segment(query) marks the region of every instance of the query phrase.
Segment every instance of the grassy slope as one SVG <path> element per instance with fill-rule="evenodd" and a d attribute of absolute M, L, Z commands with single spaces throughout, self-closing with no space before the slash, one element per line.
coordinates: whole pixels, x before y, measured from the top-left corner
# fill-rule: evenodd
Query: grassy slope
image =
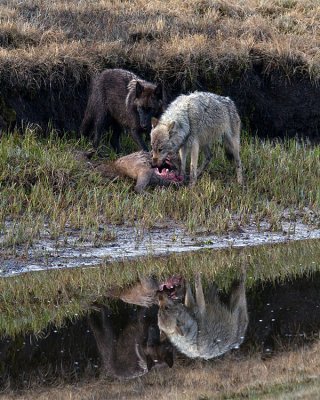
<path fill-rule="evenodd" d="M 9 80 L 17 87 L 31 88 L 51 85 L 55 83 L 62 85 L 71 74 L 76 81 L 106 66 L 126 66 L 139 71 L 143 70 L 150 78 L 165 80 L 174 76 L 181 84 L 193 88 L 199 77 L 221 77 L 224 73 L 233 74 L 250 67 L 258 60 L 263 60 L 262 70 L 267 73 L 279 69 L 289 77 L 295 74 L 304 75 L 318 82 L 320 75 L 319 40 L 320 6 L 317 0 L 255 0 L 239 1 L 231 0 L 211 2 L 207 0 L 183 1 L 174 0 L 149 2 L 144 0 L 127 1 L 113 0 L 93 0 L 84 2 L 55 0 L 28 0 L 24 1 L 13 0 L 0 4 L 0 78 Z"/>
<path fill-rule="evenodd" d="M 148 228 L 160 223 L 165 224 L 171 221 L 178 223 L 192 231 L 200 229 L 219 233 L 228 230 L 232 230 L 253 222 L 259 226 L 264 220 L 271 224 L 270 229 L 279 229 L 285 213 L 285 218 L 293 223 L 302 216 L 304 221 L 319 226 L 320 182 L 320 146 L 311 147 L 294 141 L 273 143 L 243 136 L 241 155 L 244 167 L 245 184 L 243 189 L 236 184 L 234 167 L 225 158 L 221 148 L 217 146 L 216 155 L 207 173 L 194 188 L 186 188 L 164 190 L 160 189 L 150 190 L 144 194 L 138 195 L 132 190 L 132 181 L 108 181 L 92 171 L 75 159 L 73 152 L 74 148 L 85 148 L 87 144 L 55 138 L 54 134 L 48 141 L 38 140 L 31 131 L 22 138 L 17 135 L 4 136 L 0 143 L 0 232 L 5 234 L 3 246 L 9 250 L 20 244 L 31 245 L 33 240 L 39 236 L 45 225 L 53 238 L 64 233 L 67 227 L 80 228 L 84 236 L 97 241 L 111 238 L 106 223 L 120 224 L 125 223 L 134 224 L 144 228 Z M 5 221 L 11 221 L 10 225 L 5 225 Z"/>

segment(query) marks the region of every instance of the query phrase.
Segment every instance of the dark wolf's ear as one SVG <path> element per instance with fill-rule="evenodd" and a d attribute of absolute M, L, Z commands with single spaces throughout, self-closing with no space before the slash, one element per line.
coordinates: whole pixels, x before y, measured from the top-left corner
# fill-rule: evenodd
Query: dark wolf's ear
<path fill-rule="evenodd" d="M 148 355 L 146 357 L 147 368 L 149 372 L 151 369 L 155 364 L 155 363 L 152 358 Z"/>
<path fill-rule="evenodd" d="M 166 340 L 167 339 L 167 335 L 163 332 L 165 331 L 160 330 L 160 342 L 162 342 Z"/>
<path fill-rule="evenodd" d="M 153 117 L 151 119 L 151 123 L 153 130 L 158 124 L 159 120 L 157 118 Z"/>
<path fill-rule="evenodd" d="M 144 88 L 143 87 L 139 81 L 137 81 L 136 84 L 136 97 L 139 98 L 143 92 Z"/>
<path fill-rule="evenodd" d="M 154 95 L 155 95 L 157 99 L 162 100 L 162 84 L 158 84 L 155 89 L 154 91 Z"/>

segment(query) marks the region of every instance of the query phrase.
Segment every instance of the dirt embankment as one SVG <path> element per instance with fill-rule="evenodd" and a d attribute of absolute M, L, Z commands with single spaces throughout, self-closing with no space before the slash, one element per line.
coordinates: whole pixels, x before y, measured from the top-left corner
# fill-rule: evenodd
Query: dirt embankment
<path fill-rule="evenodd" d="M 163 83 L 168 90 L 168 101 L 172 100 L 177 94 L 197 90 L 207 90 L 231 97 L 237 104 L 245 127 L 263 136 L 293 136 L 298 135 L 319 140 L 320 114 L 320 60 L 319 56 L 320 6 L 317 0 L 294 1 L 272 0 L 265 2 L 254 0 L 239 3 L 234 0 L 215 1 L 201 0 L 186 2 L 175 0 L 159 1 L 98 0 L 91 2 L 36 0 L 11 0 L 0 5 L 0 129 L 28 122 L 37 123 L 46 128 L 51 121 L 53 128 L 78 131 L 88 96 L 89 83 L 93 74 L 107 68 L 119 67 L 131 70 L 146 79 Z"/>
<path fill-rule="evenodd" d="M 264 67 L 264 59 L 256 59 L 252 64 L 252 68 L 239 72 L 229 71 L 220 81 L 216 76 L 199 78 L 194 86 L 183 80 L 178 80 L 174 77 L 162 80 L 167 88 L 169 101 L 182 92 L 187 92 L 195 90 L 207 90 L 231 97 L 235 102 L 240 111 L 243 126 L 253 132 L 257 132 L 259 136 L 280 137 L 288 136 L 293 137 L 297 135 L 301 137 L 307 137 L 318 142 L 320 138 L 320 89 L 305 76 L 294 76 L 291 80 L 279 71 L 268 74 L 263 73 Z M 84 112 L 90 84 L 90 77 L 84 70 L 81 79 L 76 79 L 66 71 L 64 83 L 56 82 L 47 83 L 45 77 L 42 87 L 29 90 L 16 87 L 7 82 L 3 82 L 1 93 L 3 101 L 4 117 L 10 124 L 10 118 L 5 114 L 14 115 L 11 122 L 16 122 L 18 126 L 28 123 L 36 123 L 45 129 L 50 122 L 54 128 L 63 131 L 78 131 Z M 134 70 L 142 76 L 152 79 L 154 74 L 128 66 L 127 68 Z"/>

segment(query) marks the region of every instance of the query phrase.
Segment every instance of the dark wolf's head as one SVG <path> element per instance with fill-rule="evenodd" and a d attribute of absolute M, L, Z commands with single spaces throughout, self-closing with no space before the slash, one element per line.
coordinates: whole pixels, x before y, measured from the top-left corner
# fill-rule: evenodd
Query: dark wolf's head
<path fill-rule="evenodd" d="M 161 367 L 168 366 L 171 368 L 173 365 L 173 348 L 169 341 L 167 340 L 160 342 L 160 332 L 159 327 L 155 324 L 151 324 L 148 328 L 148 335 L 147 342 L 144 344 L 143 349 L 146 358 L 148 371 L 149 370 L 154 367 Z"/>
<path fill-rule="evenodd" d="M 163 111 L 163 98 L 162 87 L 160 84 L 156 86 L 152 84 L 142 81 L 135 80 L 130 82 L 128 89 L 135 90 L 135 97 L 133 103 L 136 108 L 139 118 L 140 126 L 143 130 L 150 131 L 151 129 L 151 117 L 159 117 Z"/>
<path fill-rule="evenodd" d="M 174 121 L 169 124 L 160 123 L 156 118 L 152 118 L 151 142 L 152 152 L 152 167 L 161 167 L 167 158 L 168 156 L 172 156 L 174 154 L 174 150 L 171 143 L 170 138 L 172 131 L 175 125 Z"/>

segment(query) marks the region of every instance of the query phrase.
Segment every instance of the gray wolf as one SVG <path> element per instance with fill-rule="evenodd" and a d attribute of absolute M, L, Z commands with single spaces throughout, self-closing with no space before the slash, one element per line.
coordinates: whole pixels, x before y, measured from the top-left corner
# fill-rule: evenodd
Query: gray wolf
<path fill-rule="evenodd" d="M 169 341 L 165 342 L 160 341 L 160 333 L 157 323 L 157 310 L 156 306 L 149 308 L 141 308 L 137 311 L 131 310 L 131 314 L 123 308 L 120 315 L 125 318 L 125 324 L 118 333 L 116 327 L 116 322 L 113 317 L 111 310 L 104 306 L 98 306 L 99 313 L 91 313 L 89 318 L 90 326 L 93 332 L 102 362 L 102 367 L 106 375 L 114 378 L 125 379 L 132 379 L 143 375 L 149 372 L 152 368 L 156 368 L 168 366 L 173 367 L 173 348 Z"/>
<path fill-rule="evenodd" d="M 233 159 L 235 163 L 238 183 L 242 185 L 242 169 L 240 157 L 240 132 L 241 122 L 235 104 L 231 99 L 208 92 L 195 92 L 189 95 L 181 95 L 174 100 L 160 118 L 160 120 L 152 118 L 151 142 L 153 158 L 153 165 L 161 165 L 168 155 L 179 152 L 181 160 L 181 173 L 185 177 L 187 156 L 190 154 L 190 185 L 194 185 L 198 178 L 209 163 L 212 157 L 212 144 L 214 140 L 222 140 L 228 157 Z M 198 165 L 199 151 L 203 151 L 205 157 L 201 166 L 198 171 Z"/>
<path fill-rule="evenodd" d="M 135 187 L 135 191 L 139 193 L 143 192 L 148 185 L 153 186 L 158 186 L 183 185 L 183 178 L 177 173 L 180 168 L 180 161 L 178 157 L 174 155 L 169 159 L 165 160 L 161 167 L 152 167 L 152 156 L 150 152 L 143 151 L 139 151 L 119 158 L 114 161 L 90 162 L 91 167 L 92 166 L 105 177 L 112 179 L 124 177 L 128 177 L 136 181 Z M 89 160 L 95 152 L 77 152 L 76 157 L 81 160 Z"/>
<path fill-rule="evenodd" d="M 144 150 L 148 150 L 146 145 L 142 138 L 143 131 L 150 131 L 151 127 L 151 118 L 159 116 L 163 111 L 163 99 L 162 86 L 151 83 L 142 79 L 133 73 L 122 69 L 106 69 L 92 81 L 91 89 L 84 117 L 80 129 L 81 134 L 88 135 L 93 132 L 94 136 L 93 147 L 98 147 L 102 133 L 106 129 L 112 128 L 113 132 L 111 139 L 111 144 L 118 153 L 120 149 L 119 139 L 122 128 L 128 128 L 133 138 L 139 147 Z"/>
<path fill-rule="evenodd" d="M 183 305 L 181 302 L 176 303 L 170 297 L 163 293 L 158 294 L 159 303 L 158 320 L 158 325 L 162 335 L 166 336 L 175 347 L 181 352 L 191 358 L 202 358 L 207 360 L 219 356 L 232 349 L 238 347 L 243 341 L 248 323 L 248 317 L 245 290 L 245 272 L 243 272 L 240 281 L 235 281 L 231 293 L 229 306 L 222 303 L 218 296 L 217 287 L 213 284 L 209 289 L 205 300 L 200 275 L 198 273 L 195 278 L 195 288 L 196 300 L 192 294 L 190 286 L 187 282 L 185 301 Z"/>

